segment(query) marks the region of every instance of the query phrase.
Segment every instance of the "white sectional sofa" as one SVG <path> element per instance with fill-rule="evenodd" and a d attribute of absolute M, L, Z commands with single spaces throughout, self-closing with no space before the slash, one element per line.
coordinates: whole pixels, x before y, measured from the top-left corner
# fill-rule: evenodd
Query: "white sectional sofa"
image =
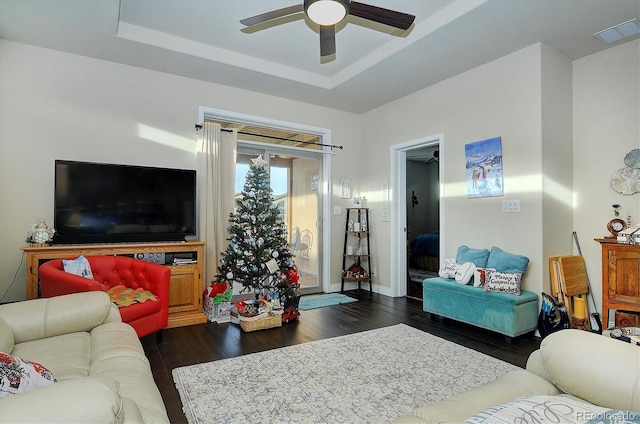
<path fill-rule="evenodd" d="M 489 383 L 459 394 L 441 402 L 419 407 L 410 415 L 401 417 L 393 423 L 456 423 L 555 422 L 559 423 L 640 422 L 640 347 L 601 335 L 579 330 L 568 329 L 552 333 L 542 341 L 540 349 L 530 355 L 525 370 L 512 371 Z M 617 421 L 608 418 L 615 416 L 627 421 Z"/>
<path fill-rule="evenodd" d="M 36 362 L 50 370 L 57 382 L 20 393 L 7 395 L 0 399 L 0 423 L 41 422 L 90 423 L 169 423 L 160 392 L 155 384 L 150 366 L 136 333 L 131 326 L 121 322 L 119 313 L 105 292 L 87 292 L 1 305 L 0 310 L 0 351 L 25 360 Z"/>

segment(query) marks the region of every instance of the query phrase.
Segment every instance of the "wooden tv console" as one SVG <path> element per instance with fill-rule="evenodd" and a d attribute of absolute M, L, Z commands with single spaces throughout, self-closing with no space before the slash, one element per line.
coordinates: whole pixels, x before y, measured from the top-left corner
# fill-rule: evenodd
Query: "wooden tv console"
<path fill-rule="evenodd" d="M 188 242 L 160 243 L 73 245 L 54 245 L 34 244 L 21 248 L 27 255 L 26 270 L 26 299 L 34 299 L 39 297 L 39 266 L 48 260 L 64 258 L 74 258 L 80 255 L 90 256 L 103 255 L 123 255 L 132 257 L 139 253 L 192 253 L 196 259 L 196 263 L 180 265 L 167 265 L 171 270 L 168 328 L 204 323 L 208 320 L 203 312 L 202 299 L 204 284 L 203 260 L 204 256 L 204 242 L 192 241 Z"/>

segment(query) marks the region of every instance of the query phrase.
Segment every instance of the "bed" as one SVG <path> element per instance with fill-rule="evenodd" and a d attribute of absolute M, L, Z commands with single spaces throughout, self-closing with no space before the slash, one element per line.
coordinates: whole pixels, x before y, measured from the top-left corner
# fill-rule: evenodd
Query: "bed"
<path fill-rule="evenodd" d="M 415 237 L 410 244 L 410 264 L 430 271 L 438 271 L 439 267 L 439 234 L 422 234 Z"/>

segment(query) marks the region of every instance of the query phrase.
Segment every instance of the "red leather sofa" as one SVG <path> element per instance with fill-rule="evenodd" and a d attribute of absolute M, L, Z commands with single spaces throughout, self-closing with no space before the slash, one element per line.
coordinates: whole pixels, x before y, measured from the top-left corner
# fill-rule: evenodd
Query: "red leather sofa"
<path fill-rule="evenodd" d="M 41 297 L 45 298 L 81 292 L 94 291 L 106 291 L 117 285 L 123 285 L 129 288 L 136 289 L 141 288 L 152 293 L 157 297 L 157 301 L 147 301 L 143 303 L 134 303 L 129 306 L 119 308 L 122 321 L 132 326 L 140 338 L 158 331 L 158 341 L 161 341 L 161 330 L 167 326 L 168 318 L 170 267 L 165 266 L 124 256 L 87 256 L 94 279 L 89 279 L 69 273 L 64 270 L 62 259 L 51 260 L 42 264 L 39 269 Z"/>

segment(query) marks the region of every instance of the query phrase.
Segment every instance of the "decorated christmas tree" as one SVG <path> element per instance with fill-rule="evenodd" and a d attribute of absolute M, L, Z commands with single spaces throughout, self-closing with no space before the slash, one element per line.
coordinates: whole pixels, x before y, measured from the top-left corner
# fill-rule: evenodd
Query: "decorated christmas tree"
<path fill-rule="evenodd" d="M 266 162 L 261 155 L 252 160 L 241 196 L 237 203 L 236 211 L 230 214 L 228 231 L 230 244 L 222 254 L 217 277 L 217 281 L 236 282 L 242 284 L 243 291 L 255 294 L 256 299 L 267 297 L 273 299 L 282 295 L 286 297 L 297 291 L 297 278 L 294 283 L 291 277 L 292 273 L 298 275 L 287 241 L 287 228 L 281 218 L 278 207 L 274 204 Z"/>

